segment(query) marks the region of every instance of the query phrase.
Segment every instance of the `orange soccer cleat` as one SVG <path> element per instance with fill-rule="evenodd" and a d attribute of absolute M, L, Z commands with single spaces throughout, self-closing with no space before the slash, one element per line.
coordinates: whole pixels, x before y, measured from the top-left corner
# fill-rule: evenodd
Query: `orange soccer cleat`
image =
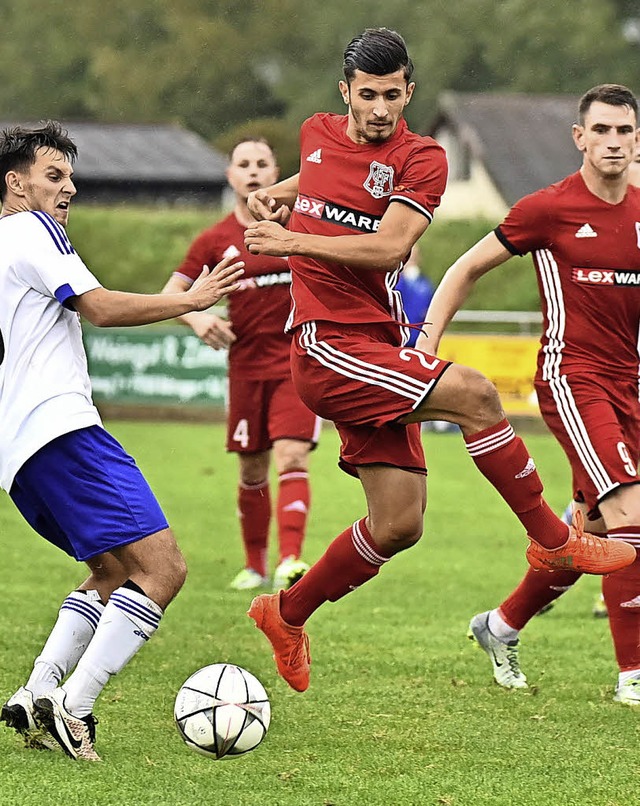
<path fill-rule="evenodd" d="M 301 692 L 306 690 L 309 685 L 311 660 L 309 650 L 309 639 L 303 627 L 289 625 L 282 618 L 280 611 L 280 592 L 275 594 L 263 594 L 254 598 L 247 613 L 255 621 L 256 625 L 265 635 L 272 645 L 278 672 L 293 689 Z"/>
<path fill-rule="evenodd" d="M 605 575 L 621 569 L 633 563 L 637 557 L 635 548 L 630 544 L 623 541 L 599 537 L 584 532 L 584 518 L 580 510 L 575 511 L 567 542 L 558 548 L 552 549 L 545 548 L 531 538 L 525 554 L 529 563 L 534 570 L 566 570 L 597 575 Z"/>

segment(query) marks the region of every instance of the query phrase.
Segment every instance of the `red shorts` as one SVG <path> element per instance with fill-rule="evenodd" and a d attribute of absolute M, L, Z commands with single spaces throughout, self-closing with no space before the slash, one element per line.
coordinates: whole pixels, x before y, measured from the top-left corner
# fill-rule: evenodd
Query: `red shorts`
<path fill-rule="evenodd" d="M 270 449 L 274 441 L 281 439 L 291 439 L 317 443 L 322 421 L 304 405 L 295 390 L 291 377 L 283 379 L 262 381 L 237 379 L 230 372 L 229 383 L 229 404 L 227 420 L 227 450 L 231 452 L 244 453 L 254 453 Z"/>
<path fill-rule="evenodd" d="M 450 363 L 414 349 L 394 345 L 387 325 L 335 325 L 329 322 L 309 322 L 297 329 L 292 340 L 292 373 L 295 386 L 305 404 L 323 418 L 334 422 L 341 438 L 340 464 L 342 468 L 353 475 L 357 475 L 355 468 L 360 465 L 383 464 L 422 473 L 426 471 L 419 424 L 401 425 L 397 421 L 417 408 L 427 396 Z"/>
<path fill-rule="evenodd" d="M 640 454 L 640 410 L 638 382 L 582 374 L 578 376 L 565 376 L 549 382 L 536 381 L 535 386 L 542 415 L 547 425 L 562 446 L 569 460 L 573 476 L 573 493 L 575 501 L 584 502 L 592 513 L 598 513 L 598 503 L 609 493 L 621 485 L 640 482 L 637 470 Z"/>

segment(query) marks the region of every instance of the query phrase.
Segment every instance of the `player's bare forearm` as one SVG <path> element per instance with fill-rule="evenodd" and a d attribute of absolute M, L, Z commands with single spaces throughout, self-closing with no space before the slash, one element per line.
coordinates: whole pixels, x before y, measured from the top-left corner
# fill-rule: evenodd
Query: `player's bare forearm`
<path fill-rule="evenodd" d="M 191 287 L 191 283 L 181 277 L 172 274 L 161 292 L 163 294 L 174 294 L 187 291 Z M 175 318 L 179 321 L 195 330 L 199 313 L 191 311 Z"/>
<path fill-rule="evenodd" d="M 100 287 L 74 298 L 75 309 L 90 322 L 99 327 L 126 326 L 142 325 L 178 317 L 193 311 L 202 311 L 212 306 L 225 295 L 237 290 L 239 279 L 243 272 L 243 263 L 225 259 L 211 271 L 205 266 L 201 275 L 187 291 L 149 295 L 115 291 Z"/>
<path fill-rule="evenodd" d="M 388 272 L 396 269 L 428 226 L 428 219 L 395 203 L 384 216 L 376 232 L 353 235 L 327 236 L 289 231 L 271 221 L 260 221 L 250 225 L 245 232 L 245 243 L 250 252 L 275 256 L 301 255 L 319 260 L 345 264 L 360 269 Z"/>
<path fill-rule="evenodd" d="M 464 254 L 446 271 L 433 296 L 426 315 L 427 327 L 427 336 L 421 333 L 416 343 L 416 347 L 432 354 L 436 354 L 443 333 L 456 312 L 461 308 L 478 279 L 490 270 L 503 263 L 513 255 L 500 243 L 494 233 L 490 233 Z"/>

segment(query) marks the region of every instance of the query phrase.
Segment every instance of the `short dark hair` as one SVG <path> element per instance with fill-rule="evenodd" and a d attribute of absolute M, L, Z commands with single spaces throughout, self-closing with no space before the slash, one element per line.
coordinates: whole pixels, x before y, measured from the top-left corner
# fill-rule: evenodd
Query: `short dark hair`
<path fill-rule="evenodd" d="M 354 78 L 356 70 L 373 75 L 383 76 L 403 70 L 405 79 L 408 83 L 413 72 L 413 64 L 408 54 L 406 44 L 402 36 L 395 31 L 385 28 L 369 28 L 351 40 L 344 51 L 343 62 L 343 71 L 348 84 Z"/>
<path fill-rule="evenodd" d="M 258 143 L 266 145 L 271 152 L 276 162 L 277 162 L 277 154 L 274 148 L 266 138 L 262 136 L 243 136 L 243 137 L 234 142 L 234 143 L 228 152 L 228 158 L 230 162 L 237 147 L 245 143 Z"/>
<path fill-rule="evenodd" d="M 47 120 L 38 128 L 28 128 L 17 126 L 5 129 L 0 132 L 0 198 L 3 202 L 7 192 L 6 179 L 7 173 L 14 170 L 25 170 L 35 163 L 38 149 L 45 148 L 60 151 L 72 164 L 77 157 L 77 147 L 68 134 L 57 121 Z"/>
<path fill-rule="evenodd" d="M 632 91 L 625 86 L 616 84 L 601 84 L 592 88 L 585 93 L 580 100 L 578 109 L 580 125 L 584 125 L 585 116 L 594 102 L 599 102 L 614 106 L 626 106 L 633 110 L 637 118 L 638 111 L 638 103 L 636 98 Z"/>

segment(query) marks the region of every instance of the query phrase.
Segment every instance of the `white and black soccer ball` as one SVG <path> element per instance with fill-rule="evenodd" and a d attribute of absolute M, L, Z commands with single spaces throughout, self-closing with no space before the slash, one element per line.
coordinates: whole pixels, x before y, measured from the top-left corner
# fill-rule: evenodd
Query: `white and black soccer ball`
<path fill-rule="evenodd" d="M 261 743 L 269 727 L 271 712 L 270 704 L 266 691 L 258 679 L 245 669 L 231 664 L 219 663 L 204 667 L 190 676 L 181 687 L 175 701 L 174 716 L 177 727 L 187 746 L 204 755 L 217 759 L 229 758 L 242 755 L 254 749 Z"/>

